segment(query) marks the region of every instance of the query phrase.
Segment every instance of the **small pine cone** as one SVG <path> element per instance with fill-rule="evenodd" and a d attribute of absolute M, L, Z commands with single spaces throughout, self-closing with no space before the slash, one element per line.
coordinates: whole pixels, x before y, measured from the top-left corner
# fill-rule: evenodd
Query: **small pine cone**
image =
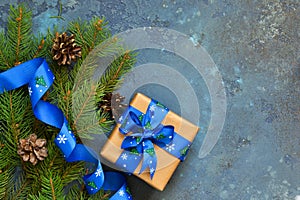
<path fill-rule="evenodd" d="M 111 115 L 111 119 L 118 118 L 119 118 L 122 113 L 124 112 L 125 108 L 127 108 L 128 105 L 127 104 L 123 104 L 125 97 L 120 95 L 119 93 L 107 93 L 103 98 L 101 102 L 100 103 L 99 107 L 102 112 L 109 112 Z"/>
<path fill-rule="evenodd" d="M 66 32 L 59 34 L 57 31 L 55 37 L 53 41 L 52 50 L 53 60 L 56 60 L 59 66 L 60 65 L 65 65 L 67 64 L 69 65 L 73 62 L 71 61 L 76 61 L 77 57 L 81 57 L 81 47 L 76 44 L 75 41 L 75 37 L 72 33 L 69 37 Z"/>
<path fill-rule="evenodd" d="M 119 93 L 114 93 L 113 95 L 112 93 L 111 102 L 111 106 L 112 118 L 114 118 L 118 119 L 122 114 L 128 106 L 128 105 L 123 103 L 123 102 L 125 99 L 125 97 L 120 95 Z"/>
<path fill-rule="evenodd" d="M 111 105 L 112 109 L 125 108 L 129 105 L 123 104 L 124 99 L 125 101 L 125 97 L 120 95 L 119 93 L 114 93 L 113 95 L 112 93 L 111 100 Z"/>
<path fill-rule="evenodd" d="M 102 112 L 110 112 L 111 110 L 111 101 L 112 93 L 108 93 L 103 97 L 102 101 L 101 101 L 99 106 Z"/>
<path fill-rule="evenodd" d="M 41 161 L 45 159 L 48 155 L 47 148 L 45 147 L 46 145 L 46 140 L 44 139 L 37 139 L 37 135 L 33 134 L 32 134 L 26 139 L 20 139 L 17 152 L 22 158 L 24 162 L 29 161 L 34 165 L 36 165 L 39 159 Z"/>

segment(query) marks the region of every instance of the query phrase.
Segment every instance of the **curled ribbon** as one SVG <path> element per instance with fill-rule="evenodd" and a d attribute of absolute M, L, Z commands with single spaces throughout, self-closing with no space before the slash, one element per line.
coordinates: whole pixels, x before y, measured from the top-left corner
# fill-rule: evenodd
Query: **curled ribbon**
<path fill-rule="evenodd" d="M 154 148 L 154 144 L 155 144 L 162 148 L 169 144 L 173 140 L 174 134 L 174 127 L 170 125 L 165 126 L 160 123 L 165 117 L 169 110 L 161 104 L 153 100 L 152 100 L 145 114 L 134 111 L 132 107 L 130 107 L 125 115 L 124 119 L 120 118 L 121 124 L 119 130 L 122 134 L 127 135 L 124 139 L 121 146 L 122 149 L 128 150 L 131 152 L 135 152 L 138 154 L 143 154 L 143 158 L 142 165 L 141 169 L 139 173 L 142 173 L 145 169 L 150 168 L 150 176 L 152 180 L 156 170 L 157 160 Z"/>
<path fill-rule="evenodd" d="M 85 175 L 83 178 L 87 190 L 89 194 L 94 194 L 102 188 L 105 190 L 117 191 L 110 199 L 115 200 L 126 199 L 130 199 L 132 198 L 128 190 L 124 177 L 120 173 L 112 172 L 103 172 L 99 157 L 93 150 L 86 146 L 81 144 L 78 144 L 74 135 L 69 127 L 68 122 L 63 113 L 58 107 L 48 102 L 42 100 L 43 95 L 49 90 L 49 88 L 53 83 L 55 78 L 44 58 L 36 58 L 23 63 L 0 74 L 0 94 L 6 91 L 9 91 L 20 87 L 24 85 L 28 84 L 28 89 L 34 114 L 40 121 L 60 129 L 59 133 L 55 139 L 55 144 L 60 148 L 67 162 L 84 161 L 94 163 L 97 169 L 93 173 Z"/>

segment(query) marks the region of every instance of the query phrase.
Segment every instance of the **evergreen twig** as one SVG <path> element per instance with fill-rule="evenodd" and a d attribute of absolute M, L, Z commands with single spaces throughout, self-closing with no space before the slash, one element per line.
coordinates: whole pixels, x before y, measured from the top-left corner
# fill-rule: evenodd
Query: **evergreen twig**
<path fill-rule="evenodd" d="M 88 55 L 93 52 L 99 57 L 112 56 L 117 52 L 124 52 L 115 39 L 107 40 L 110 36 L 105 19 L 96 17 L 89 22 L 78 20 L 69 24 L 68 31 L 76 35 L 76 43 L 82 46 L 82 56 L 71 68 L 58 66 L 53 60 L 50 51 L 54 34 L 49 30 L 45 37 L 40 36 L 36 37 L 32 34 L 32 14 L 26 6 L 21 4 L 15 7 L 11 5 L 8 21 L 7 32 L 0 32 L 0 71 L 4 71 L 16 65 L 36 57 L 45 57 L 56 78 L 52 88 L 43 99 L 57 105 L 65 114 L 77 137 L 87 137 L 90 132 L 100 127 L 108 129 L 111 125 L 109 113 L 97 111 L 96 106 L 104 95 L 110 92 L 120 84 L 123 76 L 133 65 L 135 61 L 133 53 L 127 52 L 113 61 L 99 82 L 92 83 L 92 88 L 88 78 L 92 75 L 96 63 L 88 59 Z M 108 194 L 101 191 L 94 195 L 90 196 L 79 186 L 83 184 L 82 176 L 86 168 L 83 162 L 70 163 L 66 162 L 60 151 L 53 142 L 59 130 L 53 127 L 48 126 L 35 119 L 31 106 L 29 95 L 26 86 L 0 95 L 0 155 L 1 159 L 0 166 L 0 198 L 5 199 L 103 199 L 108 199 Z M 28 137 L 31 133 L 35 133 L 38 137 L 47 139 L 48 158 L 34 166 L 30 163 L 23 161 L 17 153 L 17 147 L 19 139 Z M 86 121 L 89 115 L 94 116 L 95 121 Z M 74 110 L 74 100 L 77 105 L 86 105 Z M 102 49 L 95 48 L 103 42 Z M 79 95 L 80 89 L 87 89 Z M 82 66 L 87 68 L 80 68 Z"/>

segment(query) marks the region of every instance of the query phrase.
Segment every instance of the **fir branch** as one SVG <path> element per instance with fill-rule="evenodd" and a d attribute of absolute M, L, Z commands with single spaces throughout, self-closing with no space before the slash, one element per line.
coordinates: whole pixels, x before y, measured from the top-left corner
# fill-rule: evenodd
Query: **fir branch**
<path fill-rule="evenodd" d="M 121 46 L 119 44 L 117 40 L 117 38 L 110 38 L 96 47 L 89 55 L 84 61 L 81 66 L 79 71 L 77 73 L 76 78 L 74 84 L 73 90 L 76 91 L 80 85 L 81 86 L 84 82 L 85 81 L 90 81 L 93 76 L 95 73 L 99 64 L 99 60 L 103 58 L 109 58 L 113 57 L 117 54 L 118 55 L 119 54 L 121 50 Z M 111 63 L 106 63 L 108 64 L 107 66 Z M 112 60 L 114 59 L 109 59 Z"/>
<path fill-rule="evenodd" d="M 25 175 L 24 174 L 20 175 L 21 179 L 16 183 L 20 183 L 20 185 L 16 186 L 15 184 L 15 191 L 13 193 L 11 198 L 10 199 L 14 200 L 23 199 L 27 199 L 27 197 L 31 189 L 31 181 L 30 179 L 26 179 Z"/>
<path fill-rule="evenodd" d="M 16 18 L 18 28 L 17 31 L 17 38 L 16 53 L 16 58 L 15 63 L 17 63 L 18 65 L 19 61 L 19 53 L 20 49 L 21 37 L 21 26 L 23 15 L 22 7 L 19 7 L 19 17 Z"/>
<path fill-rule="evenodd" d="M 101 79 L 101 84 L 105 84 L 108 86 L 113 85 L 113 87 L 116 87 L 118 84 L 118 80 L 120 80 L 120 77 L 131 69 L 133 62 L 132 64 L 132 60 L 130 60 L 131 56 L 129 51 L 126 51 L 124 55 L 120 58 L 119 64 L 117 64 L 118 62 L 112 64 L 112 66 L 108 72 L 107 72 L 109 79 L 108 78 L 104 76 L 102 80 Z M 116 70 L 114 69 L 114 65 L 118 65 L 116 68 Z"/>
<path fill-rule="evenodd" d="M 78 122 L 82 116 L 86 116 L 93 115 L 94 112 L 95 114 L 95 104 L 90 102 L 94 100 L 96 86 L 91 84 L 91 83 L 86 81 L 79 90 L 75 91 L 73 95 L 73 97 L 75 96 L 76 98 L 73 98 L 73 108 L 74 124 L 75 126 L 78 125 Z"/>
<path fill-rule="evenodd" d="M 51 177 L 49 181 L 50 183 L 52 194 L 52 199 L 55 200 L 56 200 L 55 190 L 54 187 L 52 178 Z"/>
<path fill-rule="evenodd" d="M 4 52 L 6 49 L 6 40 L 7 40 L 5 35 L 3 31 L 1 31 L 0 34 L 0 71 L 9 69 L 10 67 L 10 66 L 6 57 L 5 56 Z"/>
<path fill-rule="evenodd" d="M 82 59 L 80 60 L 84 60 L 89 53 L 93 50 L 95 46 L 101 43 L 105 40 L 109 38 L 111 34 L 110 33 L 107 27 L 107 23 L 105 19 L 105 18 L 94 17 L 90 22 L 86 22 L 79 19 L 76 21 L 70 23 L 68 28 L 71 33 L 75 35 L 76 43 L 80 46 L 82 47 Z M 76 65 L 79 66 L 81 65 Z"/>
<path fill-rule="evenodd" d="M 41 174 L 41 188 L 42 188 L 38 196 L 39 199 L 54 199 L 56 200 L 65 199 L 64 191 L 63 189 L 63 185 L 59 176 L 55 175 L 53 172 L 49 171 L 48 173 Z"/>
<path fill-rule="evenodd" d="M 28 60 L 28 57 L 31 58 L 36 48 L 33 42 L 32 25 L 32 13 L 22 4 L 18 5 L 20 6 L 16 7 L 11 6 L 8 20 L 7 39 L 7 45 L 8 53 L 10 53 L 9 62 L 11 67 L 21 63 Z"/>
<path fill-rule="evenodd" d="M 96 111 L 95 96 L 102 96 L 120 83 L 121 78 L 130 68 L 134 62 L 134 55 L 128 52 L 129 58 L 123 56 L 112 63 L 101 81 L 93 83 L 93 88 L 88 84 L 84 85 L 85 81 L 89 81 L 88 77 L 92 77 L 98 63 L 87 57 L 92 51 L 99 58 L 117 55 L 123 52 L 116 39 L 112 38 L 105 40 L 111 35 L 106 27 L 107 22 L 102 18 L 95 18 L 89 22 L 83 22 L 79 20 L 70 24 L 69 30 L 76 35 L 77 43 L 83 45 L 82 57 L 72 68 L 59 67 L 52 60 L 52 56 L 49 50 L 52 43 L 53 35 L 49 30 L 46 37 L 35 37 L 32 33 L 32 23 L 31 12 L 22 4 L 16 7 L 11 7 L 8 21 L 7 34 L 0 32 L 0 70 L 6 70 L 21 62 L 27 61 L 34 57 L 45 56 L 56 78 L 55 82 L 47 99 L 61 108 L 72 126 L 73 118 L 74 97 L 79 96 L 78 105 L 85 105 L 82 110 L 78 109 L 76 114 L 80 116 L 80 120 L 74 117 L 76 125 L 84 122 L 88 126 L 81 125 L 72 127 L 79 132 L 81 136 L 92 131 L 110 127 L 112 122 L 108 120 L 110 114 Z M 58 131 L 57 129 L 44 124 L 35 119 L 32 112 L 28 93 L 24 87 L 16 90 L 2 94 L 0 100 L 0 108 L 1 112 L 0 119 L 0 196 L 6 199 L 63 199 L 67 197 L 71 199 L 104 199 L 108 196 L 102 192 L 90 196 L 78 186 L 83 183 L 82 174 L 85 168 L 83 162 L 68 163 L 53 142 Z M 23 162 L 17 154 L 17 145 L 20 138 L 25 138 L 34 131 L 39 137 L 47 139 L 48 157 L 33 167 L 31 163 Z M 88 86 L 86 92 L 79 94 L 75 93 Z M 86 121 L 91 113 L 95 121 Z M 81 64 L 86 64 L 85 68 L 80 68 Z M 96 88 L 102 88 L 96 94 Z M 88 102 L 84 103 L 87 97 Z M 96 48 L 101 43 L 100 48 Z M 98 85 L 104 83 L 104 86 Z"/>
<path fill-rule="evenodd" d="M 88 200 L 108 200 L 110 195 L 110 193 L 106 193 L 102 190 L 99 191 L 99 192 L 95 194 L 88 197 Z"/>
<path fill-rule="evenodd" d="M 81 68 L 78 72 L 75 81 L 73 89 L 73 114 L 74 124 L 77 130 L 77 134 L 85 138 L 91 138 L 90 134 L 98 134 L 108 130 L 113 122 L 109 120 L 110 116 L 101 113 L 95 114 L 95 107 L 101 100 L 104 95 L 111 92 L 120 84 L 122 79 L 121 77 L 131 69 L 135 61 L 135 55 L 125 50 L 125 54 L 114 60 L 115 55 L 119 55 L 123 51 L 115 38 L 111 38 L 96 47 L 84 61 L 81 66 Z M 97 62 L 100 60 L 105 63 L 102 59 L 106 59 L 110 65 L 98 83 L 92 79 L 97 69 Z M 114 63 L 110 63 L 112 59 Z M 108 66 L 104 64 L 103 66 Z"/>
<path fill-rule="evenodd" d="M 1 170 L 0 177 L 0 196 L 4 198 L 6 195 L 6 189 L 8 185 L 8 181 L 10 177 L 7 170 L 2 167 L 0 169 Z M 1 149 L 0 151 L 1 159 L 3 154 L 3 149 Z M 3 161 L 2 159 L 2 162 L 6 162 L 5 160 Z"/>
<path fill-rule="evenodd" d="M 112 93 L 115 89 L 119 87 L 122 82 L 122 76 L 123 76 L 129 71 L 130 71 L 134 64 L 136 60 L 135 61 L 136 54 L 132 52 L 126 51 L 125 50 L 125 54 L 117 58 L 110 66 L 106 71 L 104 75 L 101 78 L 99 82 L 99 86 L 97 89 L 96 94 L 97 92 L 96 98 L 96 102 L 101 102 L 101 101 L 105 94 L 110 93 Z"/>
<path fill-rule="evenodd" d="M 110 116 L 106 113 L 102 113 L 96 112 L 95 91 L 97 86 L 89 83 L 90 82 L 86 82 L 83 86 L 73 93 L 73 108 L 72 112 L 74 117 L 74 125 L 76 128 L 76 134 L 83 138 L 89 139 L 93 139 L 92 134 L 101 134 L 108 130 L 108 127 L 113 124 L 110 121 L 106 120 Z"/>
<path fill-rule="evenodd" d="M 76 41 L 76 43 L 80 45 L 82 48 L 87 54 L 93 50 L 95 46 L 101 43 L 105 40 L 109 38 L 110 38 L 111 35 L 109 29 L 108 31 L 107 24 L 108 24 L 105 18 L 94 17 L 90 22 L 82 21 L 80 18 L 76 21 L 70 23 L 68 28 L 71 33 L 75 35 Z"/>
<path fill-rule="evenodd" d="M 84 49 L 88 49 L 88 45 L 86 39 L 85 37 L 84 39 L 83 33 L 83 29 L 82 31 L 81 27 L 85 27 L 86 25 L 86 23 L 79 23 L 81 22 L 79 19 L 79 22 L 76 22 L 70 23 L 70 27 L 69 29 L 71 33 L 75 34 L 76 38 L 76 41 L 78 45 L 82 47 L 83 51 Z"/>
<path fill-rule="evenodd" d="M 45 41 L 43 38 L 40 43 L 36 52 L 33 57 L 35 58 L 39 56 L 41 52 L 42 48 L 43 49 L 45 42 Z"/>
<path fill-rule="evenodd" d="M 52 103 L 56 105 L 62 110 L 70 124 L 71 126 L 72 124 L 72 118 L 71 111 L 72 103 L 71 99 L 72 91 L 72 82 L 70 79 L 69 72 L 67 68 L 62 67 L 58 67 L 53 69 L 53 72 L 55 76 L 55 81 L 53 85 L 52 86 L 52 90 L 50 94 L 49 95 L 48 100 Z"/>

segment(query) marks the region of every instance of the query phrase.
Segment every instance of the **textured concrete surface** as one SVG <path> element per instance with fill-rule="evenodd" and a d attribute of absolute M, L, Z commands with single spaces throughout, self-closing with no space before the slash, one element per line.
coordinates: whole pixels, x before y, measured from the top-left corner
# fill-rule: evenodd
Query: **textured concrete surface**
<path fill-rule="evenodd" d="M 135 199 L 257 199 L 294 199 L 296 195 L 300 195 L 300 140 L 299 129 L 300 105 L 299 101 L 300 93 L 300 56 L 299 52 L 300 40 L 300 4 L 298 0 L 194 0 L 179 1 L 173 0 L 118 0 L 114 1 L 78 0 L 62 0 L 63 10 L 62 15 L 67 21 L 49 18 L 59 13 L 59 1 L 33 0 L 27 0 L 28 5 L 33 9 L 34 19 L 34 30 L 44 32 L 52 24 L 59 24 L 62 28 L 68 21 L 78 18 L 89 19 L 94 15 L 105 15 L 114 34 L 132 28 L 148 26 L 157 26 L 170 28 L 189 35 L 194 42 L 203 46 L 212 57 L 222 75 L 225 84 L 227 97 L 227 116 L 224 128 L 220 139 L 211 153 L 203 159 L 198 159 L 198 152 L 207 127 L 210 115 L 209 94 L 199 74 L 190 73 L 188 68 L 180 71 L 190 80 L 191 85 L 203 85 L 203 91 L 198 93 L 199 101 L 203 104 L 200 109 L 201 113 L 200 125 L 202 129 L 193 146 L 186 161 L 177 170 L 164 192 L 158 192 L 134 177 L 128 178 Z M 0 4 L 0 27 L 4 29 L 9 3 L 24 2 L 15 0 L 8 1 L 2 0 Z M 148 57 L 141 57 L 139 62 L 160 62 L 158 52 L 150 52 Z M 165 62 L 172 63 L 177 68 L 182 61 L 175 62 L 173 56 L 167 57 Z M 140 88 L 147 93 L 152 93 L 149 88 Z"/>

